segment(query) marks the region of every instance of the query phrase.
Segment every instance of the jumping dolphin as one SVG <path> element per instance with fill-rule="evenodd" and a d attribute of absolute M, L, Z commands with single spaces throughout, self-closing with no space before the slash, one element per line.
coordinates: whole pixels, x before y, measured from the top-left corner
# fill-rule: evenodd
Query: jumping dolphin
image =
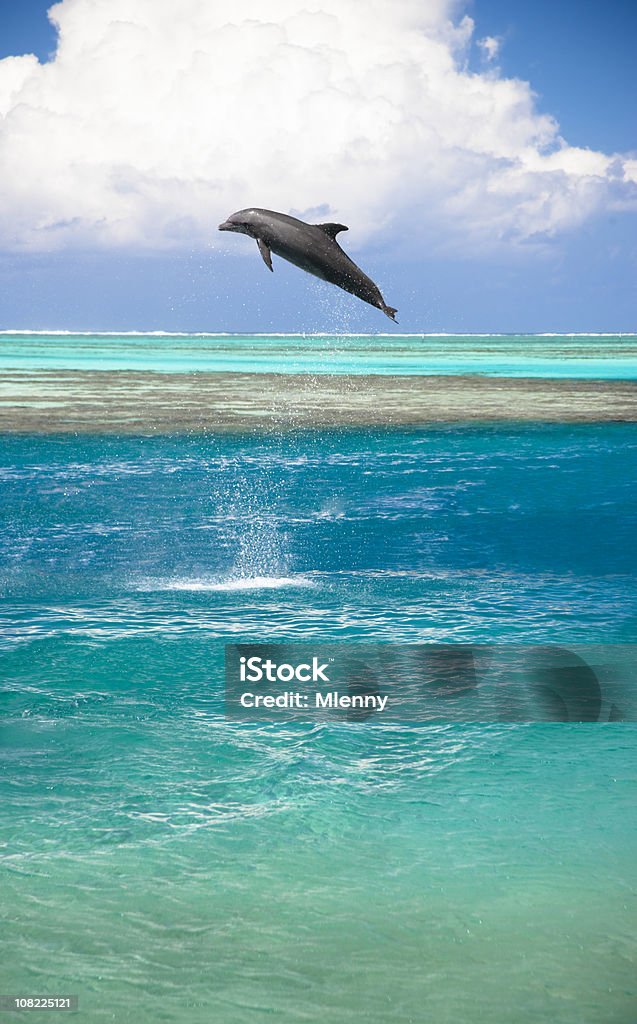
<path fill-rule="evenodd" d="M 309 224 L 288 215 L 263 209 L 251 208 L 234 213 L 219 226 L 219 230 L 246 234 L 255 239 L 266 266 L 273 272 L 272 252 L 311 274 L 335 285 L 380 309 L 395 322 L 396 309 L 386 305 L 378 287 L 350 258 L 336 241 L 336 234 L 349 229 L 345 226 L 337 223 Z"/>

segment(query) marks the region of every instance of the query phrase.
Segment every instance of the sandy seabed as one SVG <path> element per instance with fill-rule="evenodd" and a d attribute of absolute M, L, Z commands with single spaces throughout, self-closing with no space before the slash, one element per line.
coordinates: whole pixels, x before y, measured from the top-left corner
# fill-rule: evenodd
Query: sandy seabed
<path fill-rule="evenodd" d="M 114 433 L 139 434 L 298 429 L 317 427 L 398 427 L 441 422 L 539 421 L 550 422 L 637 422 L 637 381 L 518 378 L 480 376 L 360 376 L 293 374 L 196 372 L 184 373 L 49 370 L 45 371 L 6 371 L 0 375 L 0 433 Z"/>

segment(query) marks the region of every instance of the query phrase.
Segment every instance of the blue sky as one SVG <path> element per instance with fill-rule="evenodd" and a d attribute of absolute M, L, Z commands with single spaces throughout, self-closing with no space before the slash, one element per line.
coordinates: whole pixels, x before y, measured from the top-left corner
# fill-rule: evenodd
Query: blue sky
<path fill-rule="evenodd" d="M 494 189 L 494 171 L 501 159 L 475 167 L 486 180 L 484 198 L 472 199 L 465 169 L 458 179 L 467 219 L 467 242 L 463 243 L 463 217 L 447 220 L 431 213 L 432 207 L 451 209 L 456 201 L 435 183 L 420 197 L 417 179 L 406 199 L 402 194 L 401 158 L 408 173 L 420 157 L 398 147 L 381 180 L 392 184 L 376 205 L 372 196 L 361 202 L 352 190 L 338 194 L 336 207 L 353 229 L 343 243 L 381 286 L 387 302 L 399 308 L 400 331 L 636 331 L 637 236 L 633 197 L 618 194 L 612 167 L 604 194 L 591 200 L 587 186 L 576 211 L 564 211 L 565 199 L 582 180 L 579 170 L 553 202 L 550 226 L 543 222 L 537 231 L 501 206 L 493 208 L 498 244 L 489 239 L 489 214 L 479 214 Z M 199 183 L 185 174 L 179 194 L 156 202 L 176 204 L 170 227 L 154 240 L 147 208 L 133 212 L 140 226 L 127 237 L 104 235 L 100 228 L 72 233 L 73 213 L 74 187 L 69 185 L 59 217 L 60 194 L 48 198 L 56 234 L 53 245 L 34 244 L 27 209 L 39 208 L 38 181 L 48 176 L 52 150 L 36 137 L 27 160 L 33 162 L 33 195 L 19 221 L 10 211 L 4 221 L 9 225 L 0 249 L 0 324 L 2 328 L 232 330 L 382 331 L 394 329 L 380 313 L 278 261 L 274 276 L 267 273 L 253 243 L 237 238 L 221 249 L 213 227 L 214 202 L 200 225 L 182 196 Z M 632 43 L 637 27 L 637 4 L 546 1 L 511 4 L 505 0 L 475 0 L 455 13 L 456 25 L 465 11 L 475 22 L 470 41 L 457 59 L 467 71 L 458 88 L 475 72 L 488 91 L 494 78 L 527 80 L 536 95 L 535 115 L 549 114 L 559 122 L 559 133 L 579 160 L 582 150 L 635 155 L 637 144 Z M 0 3 L 0 57 L 33 52 L 43 62 L 53 54 L 56 36 L 46 17 L 47 4 L 32 0 L 13 3 Z M 529 196 L 516 194 L 510 205 L 537 209 L 538 184 L 531 183 Z M 223 215 L 245 204 L 224 185 Z M 82 22 L 62 26 L 70 42 L 82 36 Z M 464 99 L 458 95 L 458 131 L 474 131 L 462 118 Z M 86 34 L 105 32 L 87 9 Z M 249 139 L 242 138 L 241 167 L 250 161 Z M 493 38 L 496 52 L 490 61 L 480 39 Z M 499 139 L 505 155 L 507 125 L 515 132 L 515 110 Z M 165 244 L 175 224 L 184 226 L 175 244 Z M 380 227 L 385 209 L 393 215 L 389 227 Z M 252 189 L 260 187 L 259 164 L 252 179 Z M 67 60 L 71 82 L 74 58 L 72 53 Z M 111 55 L 113 37 L 102 36 Z M 280 196 L 273 180 L 268 194 Z M 87 209 L 90 198 L 76 193 Z M 232 160 L 224 180 L 232 180 Z M 292 196 L 287 208 L 299 209 Z"/>

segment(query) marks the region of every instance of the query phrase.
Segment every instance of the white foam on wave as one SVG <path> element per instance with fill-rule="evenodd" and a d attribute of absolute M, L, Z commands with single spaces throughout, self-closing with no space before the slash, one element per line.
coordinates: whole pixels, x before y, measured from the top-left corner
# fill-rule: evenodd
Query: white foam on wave
<path fill-rule="evenodd" d="M 309 578 L 299 575 L 294 576 L 266 576 L 238 577 L 222 579 L 201 577 L 197 578 L 175 578 L 156 580 L 147 580 L 137 585 L 136 589 L 144 591 L 185 591 L 192 592 L 245 591 L 271 589 L 296 588 L 306 588 L 315 586 L 314 582 Z"/>

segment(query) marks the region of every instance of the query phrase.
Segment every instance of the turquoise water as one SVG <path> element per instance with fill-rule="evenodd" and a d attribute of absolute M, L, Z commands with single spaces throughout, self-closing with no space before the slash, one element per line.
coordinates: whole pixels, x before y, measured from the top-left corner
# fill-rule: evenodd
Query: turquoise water
<path fill-rule="evenodd" d="M 371 1024 L 489 1020 L 493 1024 L 627 1024 L 635 1019 L 636 791 L 635 732 L 632 725 L 239 725 L 222 718 L 221 677 L 224 642 L 242 639 L 529 642 L 635 642 L 637 429 L 631 424 L 501 426 L 194 437 L 4 436 L 1 457 L 2 644 L 2 986 L 5 992 L 77 992 L 83 1021 Z"/>
<path fill-rule="evenodd" d="M 230 335 L 94 334 L 0 334 L 0 370 L 98 369 L 185 372 L 196 370 L 328 374 L 480 374 L 517 377 L 550 377 L 586 379 L 637 379 L 637 335 L 507 335 L 503 336 L 387 335 L 359 336 Z"/>
<path fill-rule="evenodd" d="M 243 640 L 597 644 L 637 643 L 637 426 L 629 423 L 512 423 L 179 436 L 5 435 L 0 438 L 0 725 L 2 768 L 0 779 L 0 992 L 80 995 L 79 1021 L 257 1024 L 455 1024 L 485 1019 L 492 1024 L 632 1024 L 637 1018 L 636 954 L 637 864 L 635 727 L 629 724 L 425 725 L 419 723 L 237 724 L 223 719 L 223 645 Z M 448 374 L 636 379 L 636 337 L 286 337 L 0 334 L 0 366 L 11 388 L 34 370 L 96 370 L 74 385 L 95 403 L 104 379 L 104 421 L 115 400 L 100 370 Z"/>

